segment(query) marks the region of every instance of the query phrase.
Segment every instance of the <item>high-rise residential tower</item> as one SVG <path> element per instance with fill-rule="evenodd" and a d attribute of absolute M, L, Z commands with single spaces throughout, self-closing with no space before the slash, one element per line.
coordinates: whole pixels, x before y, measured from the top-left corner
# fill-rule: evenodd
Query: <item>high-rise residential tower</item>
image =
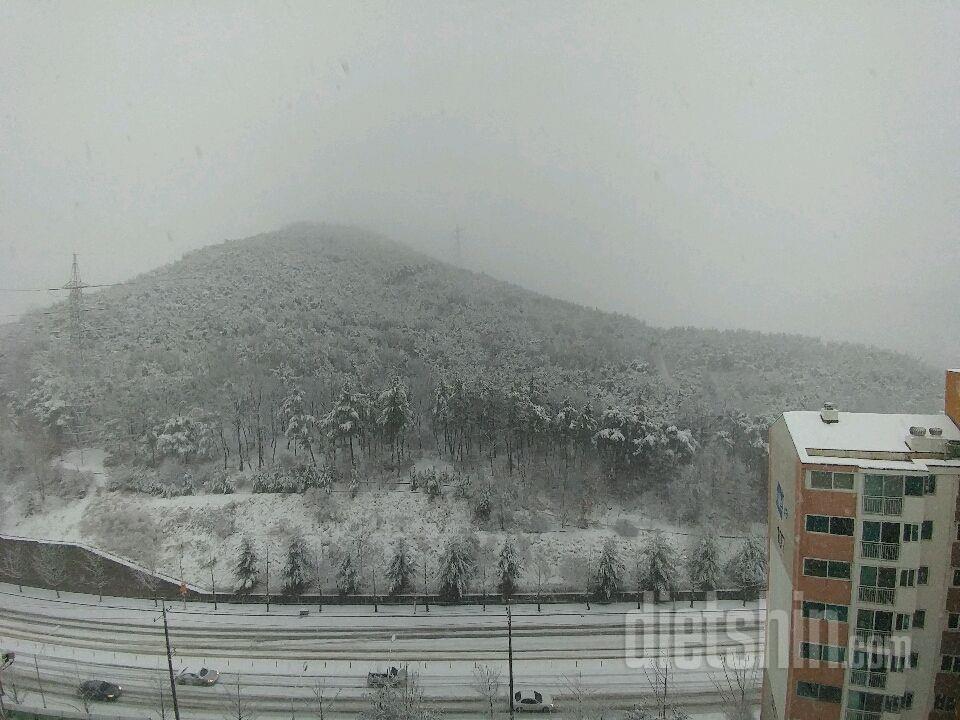
<path fill-rule="evenodd" d="M 839 412 L 829 404 L 819 411 L 785 412 L 769 430 L 769 554 L 767 640 L 761 711 L 762 720 L 912 720 L 916 718 L 955 720 L 960 702 L 960 524 L 960 370 L 947 371 L 945 413 L 924 415 Z"/>

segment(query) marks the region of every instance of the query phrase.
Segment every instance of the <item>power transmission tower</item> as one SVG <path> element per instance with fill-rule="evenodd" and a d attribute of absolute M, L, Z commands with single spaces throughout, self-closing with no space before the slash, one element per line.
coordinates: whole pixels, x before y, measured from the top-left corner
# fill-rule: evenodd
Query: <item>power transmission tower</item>
<path fill-rule="evenodd" d="M 68 301 L 72 350 L 73 359 L 75 371 L 79 372 L 82 363 L 83 349 L 83 289 L 88 286 L 84 284 L 80 276 L 77 254 L 73 252 L 72 261 L 71 278 L 64 287 L 69 293 Z"/>

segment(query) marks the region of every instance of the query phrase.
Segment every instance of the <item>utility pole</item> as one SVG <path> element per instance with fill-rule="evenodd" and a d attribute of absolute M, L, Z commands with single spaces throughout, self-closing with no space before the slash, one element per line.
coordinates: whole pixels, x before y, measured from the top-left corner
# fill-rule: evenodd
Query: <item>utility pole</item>
<path fill-rule="evenodd" d="M 506 607 L 507 611 L 508 631 L 508 659 L 509 681 L 509 707 L 511 720 L 514 718 L 514 683 L 513 660 L 512 637 L 512 614 L 509 598 Z"/>
<path fill-rule="evenodd" d="M 175 678 L 173 669 L 172 656 L 167 618 L 167 612 L 164 605 L 162 611 L 167 660 L 171 690 L 172 701 L 176 720 L 180 720 Z"/>

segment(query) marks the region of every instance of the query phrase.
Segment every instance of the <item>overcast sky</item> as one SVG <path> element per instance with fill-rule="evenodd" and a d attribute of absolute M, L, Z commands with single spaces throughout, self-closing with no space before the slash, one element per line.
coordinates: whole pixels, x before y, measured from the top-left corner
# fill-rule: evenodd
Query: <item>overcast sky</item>
<path fill-rule="evenodd" d="M 960 4 L 930 2 L 664 3 L 626 2 L 262 2 L 236 9 L 228 2 L 49 3 L 3 0 L 0 4 L 0 288 L 60 285 L 68 278 L 71 251 L 77 251 L 87 282 L 115 281 L 175 259 L 190 248 L 269 230 L 303 219 L 361 224 L 453 261 L 453 228 L 463 226 L 463 265 L 567 299 L 632 314 L 655 324 L 751 328 L 868 342 L 960 366 Z M 9 315 L 46 296 L 0 292 L 0 314 Z"/>

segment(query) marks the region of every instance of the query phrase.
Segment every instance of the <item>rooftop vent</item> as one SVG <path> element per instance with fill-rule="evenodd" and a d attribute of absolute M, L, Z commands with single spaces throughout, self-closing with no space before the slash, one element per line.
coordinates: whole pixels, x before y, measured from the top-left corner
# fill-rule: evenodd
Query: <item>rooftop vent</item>
<path fill-rule="evenodd" d="M 943 432 L 941 427 L 934 427 L 928 428 L 917 426 L 910 426 L 905 442 L 912 451 L 925 454 L 943 454 L 946 450 L 946 442 L 942 436 Z"/>
<path fill-rule="evenodd" d="M 909 429 L 909 434 L 914 437 L 924 437 L 926 434 L 926 428 L 919 426 L 911 426 Z"/>
<path fill-rule="evenodd" d="M 942 427 L 930 427 L 928 430 L 930 436 L 935 437 L 942 437 L 943 431 Z"/>
<path fill-rule="evenodd" d="M 820 414 L 822 422 L 829 424 L 838 423 L 839 421 L 839 413 L 831 402 L 825 402 Z"/>

